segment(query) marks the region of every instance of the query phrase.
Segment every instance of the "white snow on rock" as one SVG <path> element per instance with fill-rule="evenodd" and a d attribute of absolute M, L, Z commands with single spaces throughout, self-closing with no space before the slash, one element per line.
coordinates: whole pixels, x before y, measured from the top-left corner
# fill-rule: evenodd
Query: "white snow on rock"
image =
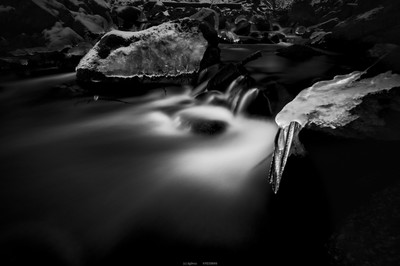
<path fill-rule="evenodd" d="M 300 92 L 295 99 L 286 105 L 278 114 L 275 119 L 276 122 L 280 128 L 286 128 L 294 121 L 299 123 L 303 127 L 309 124 L 314 124 L 321 127 L 326 127 L 335 128 L 343 126 L 355 120 L 358 116 L 349 112 L 355 107 L 361 103 L 364 96 L 382 91 L 386 91 L 396 87 L 400 87 L 400 75 L 389 72 L 383 73 L 372 78 L 357 80 L 365 73 L 357 71 L 349 74 L 336 76 L 331 80 L 318 82 L 312 86 Z"/>

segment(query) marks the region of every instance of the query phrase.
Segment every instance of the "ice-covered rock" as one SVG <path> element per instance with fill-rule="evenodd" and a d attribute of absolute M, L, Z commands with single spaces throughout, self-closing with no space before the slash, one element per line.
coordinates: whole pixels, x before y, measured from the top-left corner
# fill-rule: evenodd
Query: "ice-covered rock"
<path fill-rule="evenodd" d="M 303 127 L 309 124 L 314 124 L 320 127 L 329 127 L 334 129 L 338 127 L 342 127 L 358 118 L 357 114 L 351 113 L 351 110 L 361 103 L 363 98 L 367 95 L 389 90 L 400 85 L 400 75 L 387 72 L 372 78 L 358 80 L 365 73 L 357 71 L 346 75 L 340 75 L 331 80 L 318 82 L 312 86 L 300 92 L 293 101 L 286 105 L 277 115 L 275 120 L 279 127 L 284 128 L 290 125 L 291 121 L 296 121 Z"/>
<path fill-rule="evenodd" d="M 142 31 L 134 32 L 111 31 L 105 35 L 81 61 L 77 68 L 77 75 L 78 79 L 86 81 L 95 80 L 104 80 L 108 78 L 125 80 L 129 79 L 147 82 L 160 82 L 165 81 L 174 82 L 180 82 L 188 78 L 198 71 L 200 63 L 207 46 L 207 41 L 203 36 L 199 28 L 199 21 L 188 19 L 185 19 L 176 21 L 164 23 Z"/>
<path fill-rule="evenodd" d="M 376 131 L 376 128 L 388 126 L 388 129 L 384 131 L 378 131 L 389 138 L 399 134 L 396 120 L 395 125 L 386 125 L 386 122 L 393 124 L 393 121 L 388 121 L 383 118 L 379 117 L 380 113 L 394 112 L 396 118 L 400 109 L 400 102 L 398 92 L 396 98 L 392 95 L 385 95 L 389 92 L 396 91 L 400 88 L 400 75 L 389 72 L 383 73 L 371 78 L 360 79 L 365 72 L 357 71 L 346 75 L 340 75 L 335 77 L 331 80 L 318 82 L 312 86 L 299 93 L 294 100 L 287 104 L 277 115 L 275 120 L 280 129 L 275 144 L 275 149 L 269 175 L 269 179 L 275 192 L 277 193 L 288 156 L 300 145 L 297 136 L 302 128 L 306 127 L 321 128 L 322 130 L 339 131 L 340 135 L 343 135 L 342 129 L 346 127 L 351 127 L 347 130 L 349 134 L 372 136 L 369 131 Z M 360 109 L 364 102 L 369 102 Z"/>

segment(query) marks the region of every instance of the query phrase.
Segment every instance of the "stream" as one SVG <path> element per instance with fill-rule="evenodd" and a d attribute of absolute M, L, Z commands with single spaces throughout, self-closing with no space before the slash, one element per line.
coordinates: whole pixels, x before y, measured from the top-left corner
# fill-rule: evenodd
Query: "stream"
<path fill-rule="evenodd" d="M 7 260 L 24 253 L 27 262 L 38 260 L 43 264 L 74 265 L 141 265 L 169 264 L 174 265 L 213 263 L 220 265 L 256 265 L 251 263 L 260 260 L 271 265 L 310 261 L 326 264 L 322 241 L 329 226 L 326 213 L 322 210 L 325 205 L 324 196 L 318 192 L 319 185 L 310 169 L 308 184 L 297 182 L 294 187 L 287 187 L 274 196 L 267 179 L 277 126 L 272 118 L 254 118 L 240 113 L 236 115 L 224 107 L 198 104 L 186 88 L 174 88 L 167 91 L 153 90 L 145 95 L 122 99 L 130 104 L 113 101 L 96 101 L 86 102 L 80 98 L 61 97 L 48 99 L 55 86 L 75 80 L 75 72 L 3 82 L 0 97 L 2 128 L 0 135 L 1 147 L 0 151 L 1 171 L 0 199 L 2 212 L 0 220 L 0 244 Z M 242 58 L 254 51 L 262 50 L 263 57 L 246 65 L 252 76 L 260 85 L 271 76 L 288 84 L 321 76 L 334 66 L 334 60 L 324 55 L 302 62 L 294 62 L 275 55 L 276 45 L 222 45 L 222 61 L 232 61 Z M 181 121 L 194 119 L 221 122 L 224 126 L 223 132 L 213 135 L 198 134 Z"/>

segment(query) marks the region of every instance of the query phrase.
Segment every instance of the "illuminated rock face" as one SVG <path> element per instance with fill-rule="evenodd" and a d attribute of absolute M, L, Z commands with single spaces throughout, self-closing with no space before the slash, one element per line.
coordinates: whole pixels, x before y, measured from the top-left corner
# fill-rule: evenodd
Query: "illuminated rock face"
<path fill-rule="evenodd" d="M 142 31 L 136 32 L 111 31 L 105 35 L 81 61 L 77 67 L 77 75 L 78 79 L 86 81 L 95 80 L 104 80 L 108 78 L 119 79 L 134 79 L 145 82 L 158 82 L 166 80 L 182 82 L 182 78 L 189 76 L 198 71 L 201 60 L 206 49 L 207 43 L 198 27 L 200 22 L 189 19 L 185 19 L 173 22 L 167 22 L 160 25 Z"/>

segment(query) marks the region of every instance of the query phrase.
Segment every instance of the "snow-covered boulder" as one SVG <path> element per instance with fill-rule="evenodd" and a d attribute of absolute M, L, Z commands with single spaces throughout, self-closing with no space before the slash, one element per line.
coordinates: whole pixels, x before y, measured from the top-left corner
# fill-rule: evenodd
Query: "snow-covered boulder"
<path fill-rule="evenodd" d="M 172 22 L 167 22 L 142 31 L 134 32 L 112 31 L 106 34 L 81 61 L 77 67 L 77 75 L 78 79 L 83 81 L 115 79 L 127 80 L 127 79 L 145 82 L 181 82 L 191 76 L 198 71 L 200 63 L 207 46 L 207 41 L 203 36 L 199 29 L 200 22 L 188 18 Z"/>

